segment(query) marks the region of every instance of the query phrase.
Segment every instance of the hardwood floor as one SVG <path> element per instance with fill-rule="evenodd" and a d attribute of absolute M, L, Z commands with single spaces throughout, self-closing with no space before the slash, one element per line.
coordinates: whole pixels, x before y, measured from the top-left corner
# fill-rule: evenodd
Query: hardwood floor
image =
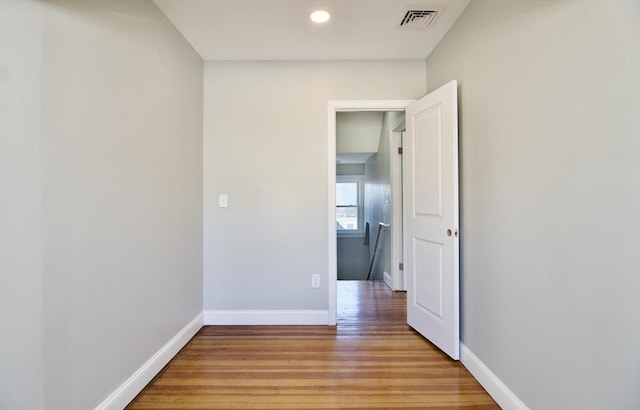
<path fill-rule="evenodd" d="M 338 281 L 338 325 L 334 327 L 324 326 L 205 326 L 142 392 L 128 405 L 129 409 L 181 409 L 188 408 L 211 409 L 275 409 L 402 408 L 499 409 L 497 405 L 462 365 L 450 359 L 406 325 L 406 293 L 392 292 L 381 282 Z"/>

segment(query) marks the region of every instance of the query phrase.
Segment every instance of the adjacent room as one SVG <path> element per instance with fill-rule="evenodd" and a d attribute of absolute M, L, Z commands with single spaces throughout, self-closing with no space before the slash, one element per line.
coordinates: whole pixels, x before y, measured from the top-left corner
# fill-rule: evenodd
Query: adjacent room
<path fill-rule="evenodd" d="M 336 220 L 337 242 L 337 280 L 365 280 L 384 281 L 389 285 L 390 289 L 394 289 L 391 278 L 391 267 L 393 234 L 397 228 L 401 232 L 401 222 L 395 227 L 392 211 L 394 206 L 401 208 L 401 183 L 392 186 L 392 166 L 401 179 L 401 157 L 396 146 L 401 144 L 401 133 L 392 133 L 393 126 L 398 126 L 404 118 L 404 111 L 352 111 L 336 113 Z M 393 188 L 398 190 L 397 197 L 393 198 Z M 401 217 L 401 209 L 397 210 Z"/>
<path fill-rule="evenodd" d="M 640 0 L 340 0 L 0 0 L 0 409 L 123 409 L 145 390 L 153 404 L 137 401 L 138 408 L 242 406 L 285 408 L 355 406 L 449 407 L 637 410 L 640 406 L 640 67 Z M 429 241 L 398 243 L 407 214 L 398 181 L 399 174 L 448 168 L 437 160 L 455 151 L 459 207 L 455 224 L 440 231 L 460 254 L 442 253 L 442 261 L 456 261 L 456 357 L 444 353 L 403 319 L 412 296 L 438 298 L 440 288 L 416 285 L 405 266 L 424 266 L 418 248 L 440 257 Z M 448 151 L 437 145 L 421 146 L 434 160 L 397 154 L 418 121 L 409 108 L 446 87 L 452 90 L 456 147 Z M 374 284 L 366 291 L 351 289 L 368 308 L 340 303 L 341 284 Z M 356 145 L 342 131 L 361 120 L 368 132 Z M 304 359 L 306 377 L 288 377 L 287 365 Z M 217 365 L 217 376 L 195 380 L 193 373 Z M 324 24 L 309 19 L 317 8 L 328 12 Z M 326 374 L 345 376 L 339 383 L 319 379 Z M 286 389 L 290 401 L 273 402 Z M 153 379 L 164 370 L 175 379 Z M 374 359 L 389 354 L 397 361 Z"/>

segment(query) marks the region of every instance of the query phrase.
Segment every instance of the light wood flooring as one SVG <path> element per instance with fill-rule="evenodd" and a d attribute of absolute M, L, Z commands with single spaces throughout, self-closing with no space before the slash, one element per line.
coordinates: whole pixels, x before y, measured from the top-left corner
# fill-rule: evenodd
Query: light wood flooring
<path fill-rule="evenodd" d="M 350 409 L 433 408 L 456 409 L 500 409 L 497 405 L 462 365 L 450 359 L 406 325 L 406 293 L 392 292 L 382 282 L 338 281 L 338 325 L 334 327 L 324 326 L 205 326 L 140 394 L 129 404 L 128 409 Z"/>

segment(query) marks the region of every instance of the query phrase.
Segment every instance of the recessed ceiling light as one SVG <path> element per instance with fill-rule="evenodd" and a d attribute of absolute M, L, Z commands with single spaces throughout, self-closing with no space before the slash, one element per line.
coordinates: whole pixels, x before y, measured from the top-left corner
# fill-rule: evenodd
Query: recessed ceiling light
<path fill-rule="evenodd" d="M 318 23 L 326 23 L 330 18 L 330 14 L 328 11 L 324 10 L 315 10 L 317 11 L 313 11 L 310 15 L 310 18 L 313 22 Z"/>

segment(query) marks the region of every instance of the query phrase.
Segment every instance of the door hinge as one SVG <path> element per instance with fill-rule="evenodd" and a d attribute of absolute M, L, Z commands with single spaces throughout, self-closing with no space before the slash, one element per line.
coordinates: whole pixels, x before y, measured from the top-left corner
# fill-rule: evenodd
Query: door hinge
<path fill-rule="evenodd" d="M 404 270 L 404 265 L 403 263 L 399 263 L 399 270 Z"/>
<path fill-rule="evenodd" d="M 403 154 L 403 147 L 398 147 L 398 154 L 401 155 Z"/>

